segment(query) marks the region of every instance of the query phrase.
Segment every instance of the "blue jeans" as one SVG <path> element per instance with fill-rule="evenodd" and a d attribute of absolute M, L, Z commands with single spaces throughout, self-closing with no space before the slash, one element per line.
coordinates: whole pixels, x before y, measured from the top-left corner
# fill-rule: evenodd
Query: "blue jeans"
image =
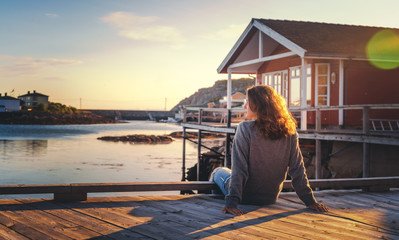
<path fill-rule="evenodd" d="M 215 182 L 223 193 L 225 195 L 227 195 L 228 191 L 229 184 L 231 175 L 231 170 L 228 168 L 224 167 L 215 168 L 211 175 L 210 181 L 211 181 Z"/>

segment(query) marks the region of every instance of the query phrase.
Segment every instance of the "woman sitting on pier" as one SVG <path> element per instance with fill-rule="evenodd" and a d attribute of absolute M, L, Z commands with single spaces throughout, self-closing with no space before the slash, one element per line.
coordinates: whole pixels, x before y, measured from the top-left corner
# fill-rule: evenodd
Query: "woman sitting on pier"
<path fill-rule="evenodd" d="M 329 210 L 324 204 L 317 202 L 309 185 L 298 141 L 298 135 L 296 131 L 296 122 L 286 107 L 285 99 L 276 93 L 274 89 L 268 86 L 261 85 L 247 89 L 247 102 L 245 106 L 247 113 L 246 119 L 252 119 L 240 123 L 237 129 L 232 150 L 232 169 L 224 168 L 216 168 L 212 174 L 211 180 L 217 184 L 225 196 L 225 203 L 224 212 L 242 216 L 242 211 L 237 208 L 238 203 L 262 205 L 275 203 L 288 173 L 292 179 L 292 183 L 297 194 L 307 207 L 320 212 L 325 212 Z"/>

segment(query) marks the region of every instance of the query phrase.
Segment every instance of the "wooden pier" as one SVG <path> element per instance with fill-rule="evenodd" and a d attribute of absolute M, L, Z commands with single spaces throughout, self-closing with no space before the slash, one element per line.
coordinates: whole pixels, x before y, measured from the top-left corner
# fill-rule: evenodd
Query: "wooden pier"
<path fill-rule="evenodd" d="M 370 104 L 367 105 L 326 106 L 290 109 L 294 114 L 306 115 L 307 112 L 315 112 L 315 123 L 313 126 L 301 123 L 297 130 L 300 139 L 306 139 L 315 140 L 316 155 L 315 166 L 315 173 L 316 179 L 320 179 L 322 174 L 321 160 L 321 146 L 323 141 L 332 141 L 355 142 L 363 144 L 363 177 L 370 177 L 370 144 L 378 144 L 399 146 L 399 120 L 376 119 L 370 118 L 371 115 L 370 110 L 377 111 L 398 111 L 399 104 Z M 230 158 L 231 138 L 235 133 L 239 119 L 235 119 L 235 123 L 232 122 L 232 114 L 240 114 L 244 112 L 244 109 L 224 109 L 200 108 L 186 107 L 184 111 L 184 119 L 181 125 L 183 128 L 183 134 L 189 129 L 198 131 L 198 165 L 200 164 L 201 150 L 202 146 L 201 141 L 201 132 L 209 132 L 222 133 L 226 134 L 226 142 L 225 147 L 226 151 L 224 165 L 230 168 Z M 322 112 L 327 112 L 334 111 L 340 114 L 352 111 L 362 111 L 362 121 L 360 126 L 346 128 L 342 125 L 333 127 L 322 125 Z M 218 113 L 218 116 L 223 116 L 227 119 L 224 123 L 204 122 L 204 121 L 207 112 L 213 114 Z M 183 173 L 182 180 L 185 180 L 185 137 L 183 143 L 183 162 L 182 171 Z M 196 122 L 188 121 L 187 116 L 197 120 Z M 192 111 L 189 116 L 186 111 Z M 197 173 L 197 181 L 199 176 Z M 241 121 L 245 120 L 242 117 Z"/>
<path fill-rule="evenodd" d="M 399 239 L 399 189 L 391 189 L 391 192 L 377 193 L 363 192 L 359 190 L 332 190 L 315 192 L 316 198 L 324 203 L 330 208 L 330 212 L 321 214 L 305 208 L 294 192 L 283 192 L 276 204 L 265 206 L 240 205 L 245 215 L 236 217 L 222 212 L 224 200 L 207 195 L 140 196 L 118 197 L 94 197 L 82 202 L 58 202 L 47 199 L 0 200 L 0 239 L 14 239 L 18 240 L 33 239 L 156 239 L 294 239 Z"/>

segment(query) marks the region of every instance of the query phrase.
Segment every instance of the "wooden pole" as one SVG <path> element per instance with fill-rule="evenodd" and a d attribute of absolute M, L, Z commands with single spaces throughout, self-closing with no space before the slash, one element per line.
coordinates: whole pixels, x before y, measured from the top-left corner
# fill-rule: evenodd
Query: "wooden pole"
<path fill-rule="evenodd" d="M 199 181 L 200 172 L 200 168 L 201 152 L 201 132 L 203 131 L 199 130 L 198 131 L 198 153 L 197 168 L 197 181 Z"/>
<path fill-rule="evenodd" d="M 369 121 L 370 107 L 366 106 L 364 107 L 363 108 L 363 134 L 369 134 Z"/>
<path fill-rule="evenodd" d="M 184 109 L 183 112 L 184 110 L 184 114 L 183 121 L 184 123 L 187 122 L 187 110 L 185 107 Z"/>
<path fill-rule="evenodd" d="M 321 140 L 316 140 L 316 147 L 315 164 L 315 179 L 321 179 L 322 174 L 321 167 L 322 154 L 321 153 Z"/>
<path fill-rule="evenodd" d="M 228 168 L 231 168 L 231 153 L 230 155 L 231 147 L 230 149 L 231 141 L 231 134 L 227 133 L 226 135 L 225 156 L 224 166 Z M 232 110 L 228 109 L 227 116 L 227 127 L 230 128 L 231 126 L 231 111 Z"/>
<path fill-rule="evenodd" d="M 199 125 L 202 124 L 202 119 L 203 109 L 199 109 L 198 116 L 198 123 Z"/>
<path fill-rule="evenodd" d="M 318 107 L 316 110 L 316 124 L 315 128 L 317 134 L 318 133 L 321 131 L 321 111 Z"/>
<path fill-rule="evenodd" d="M 183 150 L 182 155 L 183 153 L 182 158 L 182 181 L 185 181 L 186 180 L 185 169 L 185 162 L 186 158 L 185 160 L 186 152 L 186 129 L 187 128 L 183 127 Z"/>
<path fill-rule="evenodd" d="M 363 177 L 365 178 L 370 177 L 370 144 L 365 142 L 363 142 Z"/>
<path fill-rule="evenodd" d="M 363 142 L 363 177 L 369 177 L 370 175 L 370 144 L 365 142 Z M 363 134 L 368 135 L 369 133 L 369 120 L 370 108 L 366 106 L 367 107 L 363 107 Z"/>

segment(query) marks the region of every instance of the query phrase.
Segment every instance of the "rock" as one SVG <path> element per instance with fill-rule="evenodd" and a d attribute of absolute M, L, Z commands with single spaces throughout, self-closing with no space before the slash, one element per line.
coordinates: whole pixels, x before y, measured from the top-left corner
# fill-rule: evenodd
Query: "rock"
<path fill-rule="evenodd" d="M 171 111 L 175 111 L 175 112 L 179 111 L 179 106 L 190 105 L 205 105 L 211 102 L 217 102 L 225 96 L 227 95 L 227 80 L 218 80 L 212 87 L 199 89 L 197 92 L 186 98 L 180 101 Z M 254 80 L 249 78 L 244 78 L 238 79 L 232 81 L 232 93 L 239 92 L 245 92 L 247 88 L 255 84 Z"/>
<path fill-rule="evenodd" d="M 107 136 L 96 138 L 99 140 L 108 141 L 119 142 L 119 141 L 123 142 L 136 143 L 148 143 L 152 144 L 161 143 L 169 143 L 173 141 L 174 140 L 170 137 L 165 135 L 154 136 L 156 135 L 144 135 L 141 134 L 137 135 L 117 136 Z"/>

